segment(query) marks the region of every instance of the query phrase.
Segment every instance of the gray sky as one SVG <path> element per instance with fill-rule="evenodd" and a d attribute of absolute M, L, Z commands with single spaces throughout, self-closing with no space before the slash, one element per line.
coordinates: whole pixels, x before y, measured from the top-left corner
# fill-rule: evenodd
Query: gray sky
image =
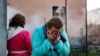
<path fill-rule="evenodd" d="M 100 0 L 87 0 L 87 10 L 89 11 L 95 9 L 100 8 Z"/>

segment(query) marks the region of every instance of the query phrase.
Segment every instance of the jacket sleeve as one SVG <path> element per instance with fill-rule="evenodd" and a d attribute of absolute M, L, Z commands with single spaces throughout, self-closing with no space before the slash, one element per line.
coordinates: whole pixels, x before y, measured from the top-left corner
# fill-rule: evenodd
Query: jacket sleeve
<path fill-rule="evenodd" d="M 62 34 L 65 38 L 67 41 L 64 43 L 60 40 L 59 39 L 55 45 L 55 49 L 63 56 L 68 56 L 68 55 L 70 52 L 70 46 L 68 38 L 66 33 L 63 29 Z"/>
<path fill-rule="evenodd" d="M 32 37 L 32 45 L 33 51 L 32 52 L 32 56 L 42 56 L 48 52 L 51 45 L 51 44 L 48 39 L 43 40 L 43 39 L 40 38 L 42 37 L 40 32 L 36 29 L 33 34 Z"/>
<path fill-rule="evenodd" d="M 30 56 L 32 54 L 32 50 L 31 37 L 29 31 L 26 30 L 24 36 L 25 34 L 25 38 L 26 42 L 25 40 L 26 44 L 26 47 Z"/>

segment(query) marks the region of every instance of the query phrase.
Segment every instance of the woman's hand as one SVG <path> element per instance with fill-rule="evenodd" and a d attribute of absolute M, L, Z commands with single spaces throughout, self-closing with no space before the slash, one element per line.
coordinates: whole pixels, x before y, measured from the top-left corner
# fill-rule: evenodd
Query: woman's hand
<path fill-rule="evenodd" d="M 60 33 L 58 32 L 52 32 L 48 31 L 47 34 L 49 40 L 53 42 L 55 42 L 60 39 Z"/>

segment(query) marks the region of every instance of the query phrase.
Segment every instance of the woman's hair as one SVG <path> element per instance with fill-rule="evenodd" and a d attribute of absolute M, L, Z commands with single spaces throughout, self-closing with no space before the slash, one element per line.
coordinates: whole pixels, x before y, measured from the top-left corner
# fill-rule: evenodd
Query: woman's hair
<path fill-rule="evenodd" d="M 50 29 L 53 27 L 57 28 L 58 29 L 62 28 L 63 26 L 63 22 L 59 19 L 61 18 L 54 18 L 50 19 L 46 24 L 46 27 Z"/>
<path fill-rule="evenodd" d="M 25 22 L 25 17 L 24 16 L 20 14 L 17 14 L 10 20 L 9 27 L 15 27 L 19 26 L 24 28 Z"/>

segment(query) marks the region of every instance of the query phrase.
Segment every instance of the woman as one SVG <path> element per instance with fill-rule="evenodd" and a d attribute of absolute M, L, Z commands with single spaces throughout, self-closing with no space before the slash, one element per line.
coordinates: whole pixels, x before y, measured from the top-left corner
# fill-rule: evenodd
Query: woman
<path fill-rule="evenodd" d="M 8 56 L 31 56 L 32 46 L 31 45 L 31 41 L 30 34 L 25 28 L 24 30 L 25 21 L 25 17 L 24 16 L 20 14 L 16 14 L 11 20 L 9 24 L 8 36 L 7 45 L 8 52 Z"/>

